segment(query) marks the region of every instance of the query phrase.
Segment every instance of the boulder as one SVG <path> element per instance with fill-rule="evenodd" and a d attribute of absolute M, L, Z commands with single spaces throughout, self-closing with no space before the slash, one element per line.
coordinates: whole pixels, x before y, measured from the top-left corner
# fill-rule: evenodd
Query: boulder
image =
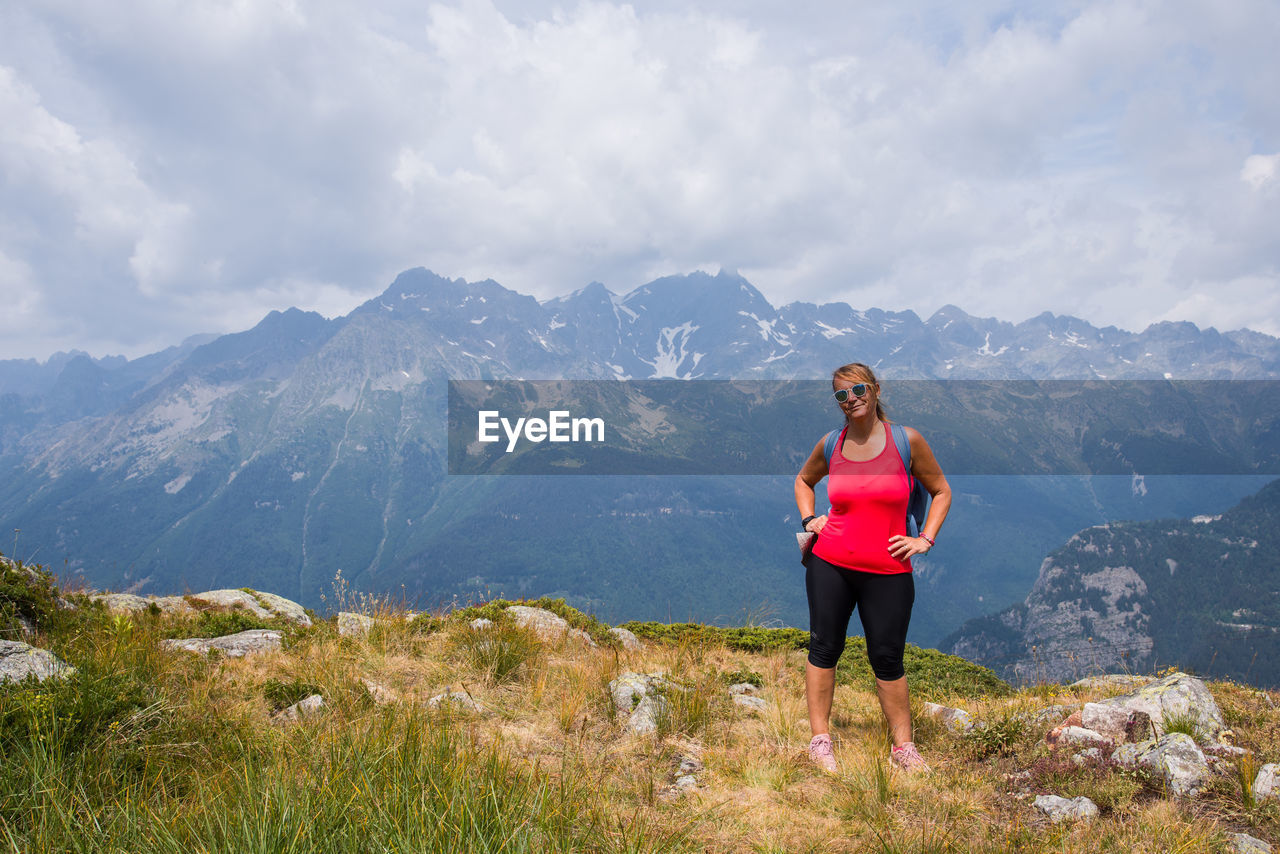
<path fill-rule="evenodd" d="M 1214 741 L 1226 728 L 1220 710 L 1203 681 L 1183 673 L 1174 673 L 1145 685 L 1132 693 L 1100 701 L 1101 705 L 1123 707 L 1132 712 L 1147 713 L 1156 734 L 1166 733 L 1165 718 L 1189 718 L 1195 720 L 1197 740 Z"/>
<path fill-rule="evenodd" d="M 1170 733 L 1156 740 L 1135 744 L 1124 744 L 1113 753 L 1112 759 L 1122 765 L 1144 767 L 1158 778 L 1163 780 L 1170 792 L 1177 796 L 1197 796 L 1210 779 L 1212 773 L 1204 755 L 1191 737 L 1183 733 Z"/>
<path fill-rule="evenodd" d="M 1134 691 L 1153 681 L 1152 677 L 1147 677 L 1128 674 L 1110 674 L 1087 677 L 1079 680 L 1067 687 L 1080 690 L 1117 690 Z"/>
<path fill-rule="evenodd" d="M 1035 808 L 1051 819 L 1055 823 L 1085 819 L 1089 819 L 1097 816 L 1099 812 L 1097 805 L 1091 800 L 1084 796 L 1068 799 L 1053 795 L 1041 795 L 1036 797 L 1034 804 Z"/>
<path fill-rule="evenodd" d="M 580 640 L 592 647 L 596 646 L 595 641 L 585 631 L 571 628 L 566 620 L 545 609 L 520 605 L 513 605 L 506 608 L 506 613 L 515 620 L 516 624 L 533 632 L 545 641 L 557 640 L 567 636 Z"/>
<path fill-rule="evenodd" d="M 643 696 L 628 718 L 626 728 L 634 734 L 641 735 L 657 732 L 659 720 L 670 712 L 670 705 L 666 698 L 657 694 L 648 694 Z"/>
<path fill-rule="evenodd" d="M 943 724 L 948 731 L 960 733 L 966 733 L 972 731 L 975 725 L 972 717 L 967 711 L 930 702 L 925 702 L 924 707 L 926 713 Z"/>
<path fill-rule="evenodd" d="M 340 612 L 337 616 L 337 628 L 340 636 L 363 637 L 371 630 L 375 622 L 373 617 L 351 612 Z"/>
<path fill-rule="evenodd" d="M 1267 763 L 1260 768 L 1253 782 L 1251 791 L 1255 800 L 1259 802 L 1269 799 L 1280 800 L 1280 765 L 1273 763 Z"/>
<path fill-rule="evenodd" d="M 301 605 L 289 599 L 270 593 L 255 591 L 254 595 L 260 603 L 266 607 L 273 615 L 287 620 L 304 628 L 311 627 L 312 623 L 311 619 Z"/>
<path fill-rule="evenodd" d="M 39 683 L 55 676 L 67 676 L 74 673 L 75 669 L 61 661 L 50 652 L 20 641 L 0 640 L 0 684 L 11 681 L 20 681 L 32 675 Z"/>
<path fill-rule="evenodd" d="M 1153 737 L 1150 716 L 1145 712 L 1132 709 L 1125 706 L 1105 703 L 1085 703 L 1081 711 L 1082 726 L 1101 734 L 1115 743 L 1140 742 Z"/>
<path fill-rule="evenodd" d="M 620 712 L 631 713 L 644 696 L 653 692 L 657 688 L 669 688 L 670 684 L 661 673 L 643 674 L 628 671 L 621 674 L 609 683 L 609 689 L 616 709 Z"/>
<path fill-rule="evenodd" d="M 619 641 L 623 649 L 630 651 L 638 650 L 642 648 L 641 640 L 632 632 L 626 629 L 618 627 L 611 627 L 608 632 Z"/>
<path fill-rule="evenodd" d="M 275 720 L 283 722 L 296 722 L 313 717 L 320 713 L 326 705 L 321 694 L 313 694 L 290 706 L 278 713 Z"/>
<path fill-rule="evenodd" d="M 765 700 L 759 697 L 742 694 L 732 694 L 732 701 L 737 705 L 745 708 L 752 712 L 762 712 L 767 709 L 767 704 Z"/>
<path fill-rule="evenodd" d="M 173 639 L 162 641 L 162 647 L 169 649 L 176 649 L 203 654 L 207 654 L 212 650 L 218 650 L 229 657 L 238 658 L 248 654 L 281 649 L 282 632 L 275 630 L 254 629 L 216 638 Z"/>
<path fill-rule="evenodd" d="M 728 688 L 730 694 L 755 696 L 760 693 L 760 689 L 753 684 L 744 682 L 745 683 L 735 683 Z"/>
<path fill-rule="evenodd" d="M 487 618 L 480 617 L 474 619 L 469 623 L 469 627 L 473 630 L 480 631 L 490 628 L 494 625 L 493 621 Z"/>
<path fill-rule="evenodd" d="M 1245 833 L 1232 833 L 1229 837 L 1228 847 L 1232 854 L 1271 854 L 1273 848 L 1269 843 Z"/>
<path fill-rule="evenodd" d="M 1088 747 L 1096 747 L 1109 750 L 1114 746 L 1110 738 L 1100 733 L 1084 727 L 1076 726 L 1062 726 L 1051 732 L 1049 743 L 1054 746 L 1063 745 L 1080 745 Z"/>
<path fill-rule="evenodd" d="M 234 589 L 222 589 L 193 594 L 188 598 L 193 604 L 209 606 L 230 610 L 238 608 L 245 610 L 262 619 L 270 619 L 275 615 L 260 603 L 256 597 L 242 590 Z"/>

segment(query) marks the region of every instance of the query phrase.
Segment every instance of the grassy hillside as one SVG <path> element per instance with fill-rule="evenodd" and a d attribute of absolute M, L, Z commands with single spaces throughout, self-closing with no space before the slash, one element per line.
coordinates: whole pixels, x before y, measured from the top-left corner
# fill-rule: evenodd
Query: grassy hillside
<path fill-rule="evenodd" d="M 930 650 L 912 649 L 907 663 L 916 696 L 966 708 L 986 724 L 968 736 L 949 732 L 917 710 L 917 740 L 935 773 L 912 777 L 888 768 L 886 738 L 868 674 L 853 644 L 837 688 L 834 727 L 841 774 L 826 776 L 807 762 L 808 729 L 803 694 L 804 634 L 789 630 L 632 623 L 644 646 L 632 652 L 610 643 L 606 627 L 560 603 L 540 601 L 598 640 L 596 648 L 573 638 L 545 641 L 509 620 L 500 601 L 413 622 L 395 608 L 363 603 L 379 619 L 366 637 L 341 637 L 334 620 L 286 630 L 283 649 L 236 659 L 162 650 L 162 638 L 270 625 L 241 614 L 170 617 L 156 612 L 117 616 L 72 595 L 76 610 L 58 609 L 52 585 L 25 583 L 9 570 L 0 591 L 0 638 L 13 639 L 19 615 L 36 625 L 29 643 L 51 650 L 78 669 L 69 678 L 0 685 L 0 851 L 166 852 L 683 851 L 1057 852 L 1222 850 L 1230 830 L 1280 841 L 1280 804 L 1255 805 L 1239 783 L 1220 778 L 1198 801 L 1175 802 L 1135 771 L 1075 766 L 1043 745 L 1044 730 L 1023 716 L 1048 705 L 1097 698 L 1098 692 L 1043 685 L 1014 692 L 984 669 Z M 1211 684 L 1239 743 L 1252 747 L 1254 764 L 1280 760 L 1280 715 L 1272 696 L 1230 683 Z M 675 684 L 655 735 L 627 735 L 609 694 L 609 682 L 625 671 L 662 672 Z M 1092 824 L 1052 825 L 1011 789 L 1006 775 L 1024 771 L 1031 791 L 1090 796 L 1103 810 Z M 273 713 L 313 692 L 324 696 L 324 710 L 298 723 L 281 723 Z M 426 700 L 451 687 L 478 701 L 481 712 L 428 708 Z M 754 715 L 730 701 L 729 683 L 757 683 L 766 708 Z M 678 768 L 687 759 L 701 764 L 694 787 L 676 795 Z M 482 633 L 468 627 L 477 615 L 497 621 Z"/>

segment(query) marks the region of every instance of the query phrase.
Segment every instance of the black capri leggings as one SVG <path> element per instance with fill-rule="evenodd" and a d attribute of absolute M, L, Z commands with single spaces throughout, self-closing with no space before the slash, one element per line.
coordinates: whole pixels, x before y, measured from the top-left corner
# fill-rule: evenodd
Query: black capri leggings
<path fill-rule="evenodd" d="M 810 553 L 804 562 L 806 569 L 806 587 L 810 617 L 810 644 L 808 661 L 818 668 L 834 668 L 843 652 L 851 615 L 856 606 L 864 630 L 868 658 L 877 679 L 889 681 L 905 676 L 903 658 L 907 631 L 914 598 L 913 573 L 884 574 L 852 570 L 836 566 Z"/>

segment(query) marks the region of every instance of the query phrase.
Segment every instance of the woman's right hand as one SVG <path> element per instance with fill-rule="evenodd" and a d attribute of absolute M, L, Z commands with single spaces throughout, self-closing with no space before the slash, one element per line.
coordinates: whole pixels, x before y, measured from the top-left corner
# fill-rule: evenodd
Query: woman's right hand
<path fill-rule="evenodd" d="M 805 530 L 818 535 L 828 521 L 828 515 L 820 515 L 810 520 L 808 524 L 805 526 Z"/>

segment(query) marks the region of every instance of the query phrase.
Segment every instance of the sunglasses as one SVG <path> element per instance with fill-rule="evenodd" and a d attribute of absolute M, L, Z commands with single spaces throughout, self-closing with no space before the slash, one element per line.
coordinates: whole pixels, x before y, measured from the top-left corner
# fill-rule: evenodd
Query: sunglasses
<path fill-rule="evenodd" d="M 855 397 L 862 398 L 867 394 L 868 386 L 866 383 L 859 383 L 847 389 L 841 389 L 834 392 L 833 395 L 837 402 L 842 403 L 847 402 L 851 394 Z"/>

